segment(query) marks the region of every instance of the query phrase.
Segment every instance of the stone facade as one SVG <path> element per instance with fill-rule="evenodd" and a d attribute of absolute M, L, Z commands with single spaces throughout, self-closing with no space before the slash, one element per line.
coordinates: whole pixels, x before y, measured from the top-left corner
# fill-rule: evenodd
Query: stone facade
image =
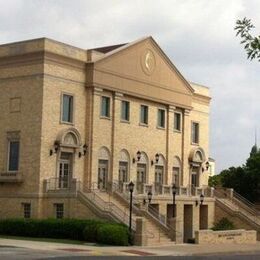
<path fill-rule="evenodd" d="M 196 244 L 255 244 L 256 242 L 256 231 L 254 230 L 246 230 L 240 229 L 242 230 L 230 230 L 222 231 L 204 230 L 196 231 L 195 234 L 195 240 Z"/>
<path fill-rule="evenodd" d="M 178 172 L 176 198 L 176 218 L 179 219 L 180 233 L 187 233 L 186 238 L 194 237 L 195 230 L 212 226 L 214 219 L 214 198 L 207 196 L 208 171 L 207 164 L 209 153 L 209 109 L 210 97 L 208 88 L 197 84 L 186 81 L 169 59 L 152 38 L 148 37 L 132 43 L 89 50 L 85 50 L 44 38 L 9 44 L 0 46 L 0 179 L 0 214 L 1 218 L 12 217 L 22 217 L 24 213 L 23 203 L 31 204 L 31 217 L 39 218 L 56 217 L 55 204 L 63 204 L 63 217 L 93 218 L 98 217 L 96 212 L 81 201 L 71 191 L 73 184 L 82 191 L 94 188 L 101 190 L 102 184 L 105 192 L 115 183 L 122 186 L 122 193 L 126 189 L 128 181 L 133 181 L 135 185 L 134 196 L 141 201 L 145 199 L 149 190 L 153 193 L 151 206 L 159 212 L 170 218 L 172 214 L 172 183 L 174 179 L 173 172 Z M 8 170 L 9 136 L 13 135 L 20 141 L 19 160 L 19 170 L 12 172 Z M 64 94 L 73 97 L 72 122 L 66 122 L 62 120 Z M 108 97 L 110 101 L 108 118 L 101 116 L 101 97 Z M 148 124 L 140 123 L 140 105 L 148 106 Z M 137 173 L 141 164 L 145 166 L 145 173 L 141 185 L 142 191 L 137 192 L 138 181 Z M 129 120 L 121 120 L 122 101 L 129 102 Z M 158 109 L 164 110 L 164 127 L 158 127 Z M 192 123 L 197 123 L 197 140 L 192 143 Z M 174 127 L 174 113 L 180 113 L 179 130 Z M 119 176 L 121 161 L 126 173 L 122 182 Z M 204 194 L 203 209 L 200 205 L 199 194 Z M 69 175 L 64 175 L 63 167 L 69 167 Z M 104 180 L 100 177 L 104 169 Z M 63 178 L 67 178 L 65 187 Z M 190 227 L 185 231 L 185 225 Z M 65 160 L 65 155 L 70 157 Z"/>

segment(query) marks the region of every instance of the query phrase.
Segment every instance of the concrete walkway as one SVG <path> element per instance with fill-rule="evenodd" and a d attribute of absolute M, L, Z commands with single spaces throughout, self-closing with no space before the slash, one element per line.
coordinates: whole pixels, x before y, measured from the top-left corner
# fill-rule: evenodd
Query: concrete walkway
<path fill-rule="evenodd" d="M 59 255 L 72 256 L 90 256 L 96 255 L 105 256 L 103 255 L 112 256 L 124 256 L 122 255 L 131 256 L 179 256 L 202 255 L 209 255 L 230 254 L 234 253 L 237 254 L 256 253 L 256 252 L 260 253 L 260 242 L 253 244 L 248 245 L 244 244 L 234 244 L 202 245 L 188 244 L 165 246 L 140 247 L 134 246 L 125 247 L 103 246 L 97 246 L 89 244 L 80 245 L 59 243 L 47 242 L 30 241 L 26 240 L 6 239 L 0 238 L 0 247 L 26 248 L 28 249 L 48 252 L 48 254 Z M 0 251 L 0 259 L 1 257 L 1 249 Z"/>

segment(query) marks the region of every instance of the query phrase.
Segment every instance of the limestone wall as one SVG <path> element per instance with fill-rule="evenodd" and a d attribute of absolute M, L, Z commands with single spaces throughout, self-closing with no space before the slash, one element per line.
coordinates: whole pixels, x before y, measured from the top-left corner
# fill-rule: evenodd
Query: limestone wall
<path fill-rule="evenodd" d="M 242 229 L 238 230 L 232 230 L 222 231 L 204 230 L 200 230 L 195 232 L 195 243 L 198 244 L 234 244 L 232 243 L 239 244 L 252 244 L 256 243 L 256 231 L 252 230 L 247 231 Z"/>

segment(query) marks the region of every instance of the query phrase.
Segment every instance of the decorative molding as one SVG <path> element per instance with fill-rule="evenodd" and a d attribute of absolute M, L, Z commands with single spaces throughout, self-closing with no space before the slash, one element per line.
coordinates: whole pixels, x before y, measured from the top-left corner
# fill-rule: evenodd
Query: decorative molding
<path fill-rule="evenodd" d="M 189 116 L 191 111 L 190 109 L 184 109 L 184 114 L 185 116 Z"/>
<path fill-rule="evenodd" d="M 141 65 L 143 72 L 147 75 L 151 75 L 153 72 L 156 66 L 156 61 L 155 56 L 152 50 L 148 49 L 146 49 L 143 53 L 141 57 Z"/>
<path fill-rule="evenodd" d="M 169 110 L 168 108 L 169 112 L 173 112 L 171 113 L 175 112 L 176 108 L 176 106 L 169 105 Z"/>
<path fill-rule="evenodd" d="M 94 95 L 96 95 L 100 96 L 102 94 L 103 90 L 103 89 L 98 87 L 94 87 L 93 90 Z"/>
<path fill-rule="evenodd" d="M 114 96 L 116 100 L 121 100 L 124 96 L 124 94 L 120 92 L 115 92 L 115 96 Z"/>
<path fill-rule="evenodd" d="M 20 131 L 8 131 L 7 134 L 7 139 L 10 140 L 19 140 L 20 138 Z"/>

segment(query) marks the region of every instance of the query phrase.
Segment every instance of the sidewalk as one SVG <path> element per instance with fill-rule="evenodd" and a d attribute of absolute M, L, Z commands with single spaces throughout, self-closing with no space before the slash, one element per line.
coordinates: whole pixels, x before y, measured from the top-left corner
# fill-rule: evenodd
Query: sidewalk
<path fill-rule="evenodd" d="M 158 255 L 163 256 L 178 256 L 201 255 L 228 254 L 236 253 L 237 254 L 241 253 L 242 254 L 248 253 L 250 254 L 256 252 L 260 253 L 260 242 L 253 244 L 248 245 L 244 244 L 234 244 L 202 245 L 188 244 L 164 246 L 142 247 L 132 246 L 126 247 L 104 246 L 97 246 L 89 244 L 80 245 L 59 243 L 46 242 L 30 241 L 26 240 L 6 239 L 0 238 L 0 247 L 8 246 L 9 247 L 17 247 L 30 249 L 35 250 L 53 252 L 53 253 L 62 252 L 67 253 L 70 255 L 94 255 L 121 256 L 125 255 L 132 256 L 154 256 Z"/>

